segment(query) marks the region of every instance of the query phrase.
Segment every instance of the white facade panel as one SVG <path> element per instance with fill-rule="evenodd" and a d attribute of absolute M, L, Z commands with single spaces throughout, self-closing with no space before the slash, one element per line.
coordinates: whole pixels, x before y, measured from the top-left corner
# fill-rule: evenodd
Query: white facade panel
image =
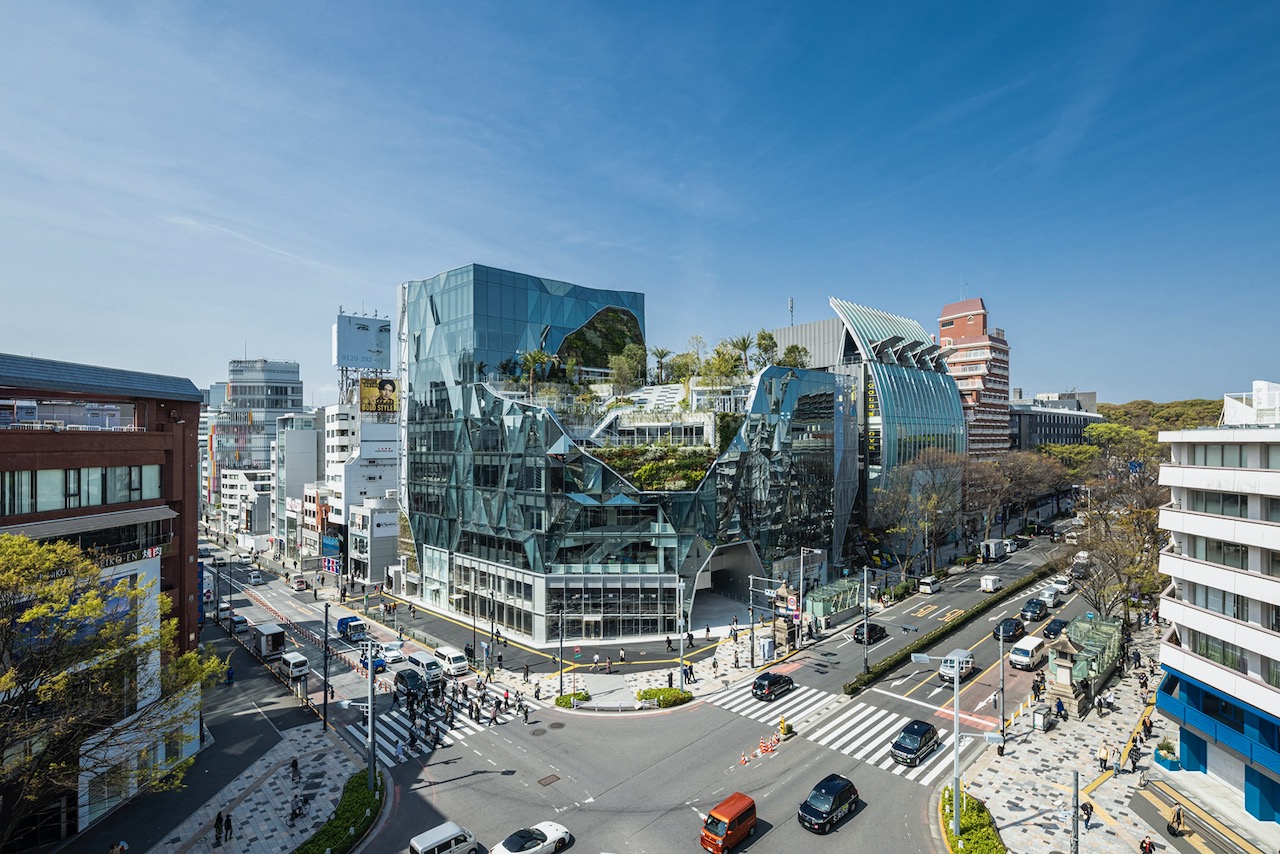
<path fill-rule="evenodd" d="M 1163 465 L 1160 472 L 1159 482 L 1165 486 L 1210 491 L 1260 495 L 1280 497 L 1280 470 L 1264 470 L 1190 466 Z"/>

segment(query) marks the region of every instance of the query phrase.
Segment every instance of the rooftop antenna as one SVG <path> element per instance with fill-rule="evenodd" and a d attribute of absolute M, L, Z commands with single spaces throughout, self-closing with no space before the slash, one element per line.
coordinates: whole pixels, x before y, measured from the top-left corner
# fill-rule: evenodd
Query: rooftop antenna
<path fill-rule="evenodd" d="M 962 299 L 967 299 L 967 294 L 969 285 L 966 281 L 962 286 Z"/>
<path fill-rule="evenodd" d="M 793 326 L 794 324 L 794 298 L 788 298 L 788 305 L 790 317 L 790 325 Z"/>

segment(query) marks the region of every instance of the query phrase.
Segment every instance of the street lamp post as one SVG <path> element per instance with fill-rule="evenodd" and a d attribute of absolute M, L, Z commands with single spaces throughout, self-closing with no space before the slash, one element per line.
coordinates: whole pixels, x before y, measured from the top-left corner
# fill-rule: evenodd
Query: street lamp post
<path fill-rule="evenodd" d="M 678 612 L 677 625 L 680 643 L 679 658 L 680 681 L 679 679 L 680 690 L 683 691 L 685 687 L 685 665 L 684 661 L 685 639 L 685 622 L 683 606 L 683 596 L 685 585 L 683 581 L 677 582 L 678 598 Z"/>
<path fill-rule="evenodd" d="M 960 661 L 963 656 L 968 655 L 968 650 L 958 648 L 945 656 L 932 656 L 922 653 L 911 653 L 911 662 L 917 664 L 927 664 L 931 661 L 954 661 L 953 672 L 953 775 L 952 798 L 953 832 L 958 840 L 960 836 L 960 774 L 959 765 L 960 743 L 960 705 L 959 707 L 961 672 Z M 987 742 L 1003 745 L 1004 741 L 1003 733 L 962 733 L 968 736 L 984 738 Z"/>
<path fill-rule="evenodd" d="M 868 566 L 864 564 L 863 573 L 863 596 L 864 612 L 863 629 L 864 633 L 863 644 L 864 673 L 869 673 L 869 650 L 870 642 L 869 615 L 869 603 Z"/>
<path fill-rule="evenodd" d="M 559 696 L 564 696 L 563 684 L 564 678 L 564 658 L 563 654 L 564 648 L 564 603 L 562 599 L 559 615 L 560 620 L 559 641 Z"/>

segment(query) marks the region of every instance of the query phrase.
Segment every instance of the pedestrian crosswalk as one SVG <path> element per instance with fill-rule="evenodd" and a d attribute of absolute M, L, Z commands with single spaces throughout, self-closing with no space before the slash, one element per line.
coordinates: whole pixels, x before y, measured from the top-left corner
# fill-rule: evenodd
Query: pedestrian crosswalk
<path fill-rule="evenodd" d="M 431 733 L 439 728 L 441 746 L 449 747 L 488 728 L 492 706 L 484 708 L 479 722 L 472 719 L 466 711 L 467 705 L 463 704 L 460 711 L 455 709 L 452 726 L 445 726 L 438 709 L 430 716 L 429 725 L 421 712 L 412 720 L 406 708 L 397 707 L 378 715 L 375 725 L 375 751 L 379 762 L 387 766 L 393 766 L 414 757 L 424 756 L 432 752 Z M 367 724 L 363 721 L 347 725 L 346 730 L 353 741 L 362 746 L 367 744 Z M 499 724 L 523 721 L 513 700 L 510 712 L 499 711 L 497 718 Z M 523 701 L 530 709 L 531 715 L 544 708 L 546 704 L 527 700 Z M 416 745 L 411 748 L 411 732 L 416 735 Z"/>
<path fill-rule="evenodd" d="M 838 700 L 840 696 L 804 686 L 799 686 L 775 700 L 767 702 L 755 698 L 751 693 L 752 682 L 748 680 L 710 697 L 709 701 L 713 704 L 747 718 L 764 723 L 771 727 L 777 727 L 780 718 L 785 718 L 794 724 Z"/>
<path fill-rule="evenodd" d="M 900 731 L 912 718 L 882 708 L 859 702 L 829 719 L 822 721 L 820 726 L 805 735 L 808 740 L 923 785 L 929 785 L 952 764 L 943 758 L 951 756 L 952 732 L 940 728 L 940 746 L 918 766 L 907 766 L 896 763 L 890 753 L 892 743 Z M 961 750 L 968 744 L 968 737 L 961 736 Z"/>

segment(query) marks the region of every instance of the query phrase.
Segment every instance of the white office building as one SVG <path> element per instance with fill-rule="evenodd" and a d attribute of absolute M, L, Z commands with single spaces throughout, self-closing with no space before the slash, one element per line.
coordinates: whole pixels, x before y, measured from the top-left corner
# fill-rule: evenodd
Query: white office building
<path fill-rule="evenodd" d="M 1171 444 L 1171 462 L 1161 467 L 1160 483 L 1171 488 L 1171 503 L 1160 511 L 1160 524 L 1172 540 L 1160 556 L 1160 571 L 1172 581 L 1162 596 L 1159 613 L 1172 623 L 1162 638 L 1161 663 L 1166 672 L 1158 693 L 1158 712 L 1177 724 L 1179 786 L 1228 794 L 1273 837 L 1280 817 L 1280 384 L 1257 381 L 1250 393 L 1226 395 L 1222 424 L 1215 428 L 1160 432 L 1160 441 Z"/>

